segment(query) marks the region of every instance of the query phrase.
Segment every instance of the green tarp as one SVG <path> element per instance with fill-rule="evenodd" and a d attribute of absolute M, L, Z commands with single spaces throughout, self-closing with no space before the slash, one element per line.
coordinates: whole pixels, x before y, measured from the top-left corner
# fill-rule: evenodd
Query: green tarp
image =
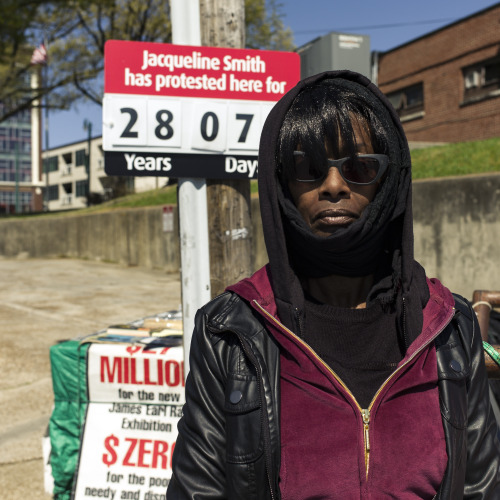
<path fill-rule="evenodd" d="M 88 401 L 86 374 L 86 357 L 90 343 L 81 344 L 79 340 L 69 340 L 51 347 L 50 353 L 54 398 L 54 407 L 49 424 L 49 432 L 51 444 L 51 456 L 50 460 L 54 482 L 54 499 L 59 500 L 70 500 L 74 476 L 77 466 L 80 443 L 80 436 Z"/>

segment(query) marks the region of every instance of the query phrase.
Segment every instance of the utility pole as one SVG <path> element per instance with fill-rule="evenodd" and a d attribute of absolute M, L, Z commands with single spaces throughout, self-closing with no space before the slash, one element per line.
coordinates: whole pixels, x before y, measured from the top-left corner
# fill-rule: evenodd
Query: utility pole
<path fill-rule="evenodd" d="M 217 296 L 229 285 L 251 274 L 251 241 L 252 231 L 250 215 L 250 180 L 226 179 L 224 180 L 207 180 L 207 203 L 210 250 L 210 277 L 212 298 Z M 201 42 L 203 46 L 238 48 L 245 48 L 245 29 L 244 0 L 200 0 L 200 18 Z"/>

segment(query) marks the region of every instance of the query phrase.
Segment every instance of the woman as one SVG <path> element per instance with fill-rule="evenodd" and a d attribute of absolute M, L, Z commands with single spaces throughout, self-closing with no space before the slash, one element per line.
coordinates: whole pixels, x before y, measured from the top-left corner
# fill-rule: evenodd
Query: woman
<path fill-rule="evenodd" d="M 269 264 L 251 277 L 233 286 L 198 312 L 190 356 L 191 371 L 187 381 L 184 415 L 180 422 L 167 498 L 294 499 L 417 499 L 500 498 L 500 457 L 494 418 L 490 408 L 478 325 L 468 304 L 426 274 L 413 257 L 410 153 L 396 113 L 378 89 L 361 75 L 346 71 L 324 73 L 300 82 L 273 109 L 264 126 L 259 155 L 259 197 Z"/>

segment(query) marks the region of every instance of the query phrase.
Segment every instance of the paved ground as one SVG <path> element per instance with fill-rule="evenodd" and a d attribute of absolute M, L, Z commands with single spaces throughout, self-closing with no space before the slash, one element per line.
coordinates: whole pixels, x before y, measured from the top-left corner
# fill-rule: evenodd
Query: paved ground
<path fill-rule="evenodd" d="M 179 308 L 181 300 L 179 276 L 137 268 L 128 268 L 117 265 L 66 259 L 0 259 L 0 274 L 2 283 L 0 294 L 0 498 L 8 500 L 46 500 L 52 498 L 44 490 L 43 476 L 42 439 L 50 416 L 53 400 L 48 349 L 57 341 L 95 332 L 111 324 L 131 321 L 148 315 Z"/>

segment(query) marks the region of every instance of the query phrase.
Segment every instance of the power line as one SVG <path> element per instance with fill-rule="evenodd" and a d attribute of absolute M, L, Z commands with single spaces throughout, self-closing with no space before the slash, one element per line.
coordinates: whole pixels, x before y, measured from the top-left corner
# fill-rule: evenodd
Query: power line
<path fill-rule="evenodd" d="M 442 19 L 436 19 L 432 20 L 420 21 L 401 23 L 397 23 L 378 25 L 363 26 L 345 27 L 340 27 L 334 29 L 337 31 L 346 31 L 383 29 L 392 28 L 430 24 L 449 22 L 454 20 L 454 18 L 444 18 Z M 323 29 L 307 30 L 294 31 L 294 35 L 300 35 L 321 33 L 331 31 L 331 28 L 327 28 Z"/>

